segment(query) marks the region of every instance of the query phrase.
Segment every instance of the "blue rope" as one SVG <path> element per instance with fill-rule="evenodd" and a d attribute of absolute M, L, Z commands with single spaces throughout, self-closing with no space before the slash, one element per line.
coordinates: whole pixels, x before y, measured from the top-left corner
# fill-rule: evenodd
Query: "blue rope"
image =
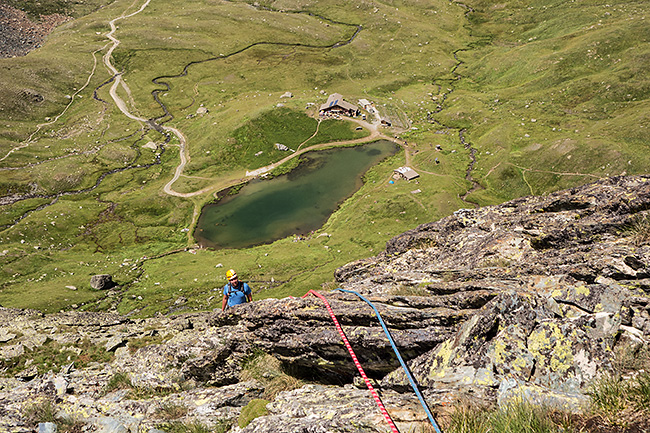
<path fill-rule="evenodd" d="M 402 357 L 394 341 L 381 316 L 378 310 L 372 303 L 357 292 L 338 288 L 333 291 L 339 291 L 354 294 L 367 303 L 374 311 L 402 367 L 414 391 L 425 411 L 432 425 L 437 433 L 442 433 L 430 411 L 430 410 L 418 388 L 412 375 L 408 367 Z"/>

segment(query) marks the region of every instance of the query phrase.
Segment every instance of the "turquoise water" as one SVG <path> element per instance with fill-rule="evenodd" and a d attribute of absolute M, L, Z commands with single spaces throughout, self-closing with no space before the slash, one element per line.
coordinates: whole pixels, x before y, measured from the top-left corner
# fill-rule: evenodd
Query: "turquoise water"
<path fill-rule="evenodd" d="M 218 203 L 204 208 L 198 222 L 194 237 L 202 245 L 215 248 L 243 248 L 268 243 L 295 234 L 306 234 L 321 227 L 342 202 L 362 186 L 361 177 L 369 168 L 388 156 L 396 153 L 397 145 L 387 140 L 350 148 L 339 148 L 307 153 L 301 156 L 303 162 L 289 174 L 269 180 L 255 180 L 243 187 L 237 195 L 226 197 Z"/>

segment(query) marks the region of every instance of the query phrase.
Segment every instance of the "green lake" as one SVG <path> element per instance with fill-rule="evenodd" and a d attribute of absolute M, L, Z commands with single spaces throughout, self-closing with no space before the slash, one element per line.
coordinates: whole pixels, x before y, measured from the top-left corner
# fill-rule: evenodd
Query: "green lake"
<path fill-rule="evenodd" d="M 309 152 L 301 156 L 301 164 L 288 174 L 268 180 L 255 180 L 244 186 L 236 195 L 228 196 L 215 204 L 204 207 L 194 234 L 198 244 L 214 248 L 243 248 L 272 242 L 294 234 L 306 234 L 321 227 L 342 202 L 362 186 L 362 176 L 371 167 L 387 157 L 396 153 L 398 149 L 394 143 L 384 140 L 360 146 Z"/>

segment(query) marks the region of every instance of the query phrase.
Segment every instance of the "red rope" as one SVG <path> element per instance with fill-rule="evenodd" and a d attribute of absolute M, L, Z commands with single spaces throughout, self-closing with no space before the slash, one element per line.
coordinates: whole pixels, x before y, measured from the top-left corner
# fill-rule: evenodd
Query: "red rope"
<path fill-rule="evenodd" d="M 368 388 L 376 402 L 381 412 L 387 421 L 393 433 L 399 433 L 399 432 L 393 421 L 388 413 L 381 400 L 365 373 L 354 352 L 349 342 L 330 305 L 325 297 L 313 290 L 309 290 L 303 297 L 303 298 L 307 297 L 310 293 L 318 297 L 324 302 L 329 313 L 349 353 L 361 376 L 364 380 Z"/>

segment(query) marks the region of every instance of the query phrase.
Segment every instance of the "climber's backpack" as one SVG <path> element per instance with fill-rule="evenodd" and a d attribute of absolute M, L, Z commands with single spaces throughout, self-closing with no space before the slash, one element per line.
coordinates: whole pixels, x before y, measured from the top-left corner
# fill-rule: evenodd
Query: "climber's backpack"
<path fill-rule="evenodd" d="M 245 283 L 241 281 L 239 281 L 239 285 L 237 285 L 241 288 L 236 288 L 229 282 L 227 285 L 227 287 L 226 296 L 229 300 L 232 293 L 240 292 L 244 296 L 245 302 L 248 302 L 248 298 L 245 293 L 244 288 Z"/>

